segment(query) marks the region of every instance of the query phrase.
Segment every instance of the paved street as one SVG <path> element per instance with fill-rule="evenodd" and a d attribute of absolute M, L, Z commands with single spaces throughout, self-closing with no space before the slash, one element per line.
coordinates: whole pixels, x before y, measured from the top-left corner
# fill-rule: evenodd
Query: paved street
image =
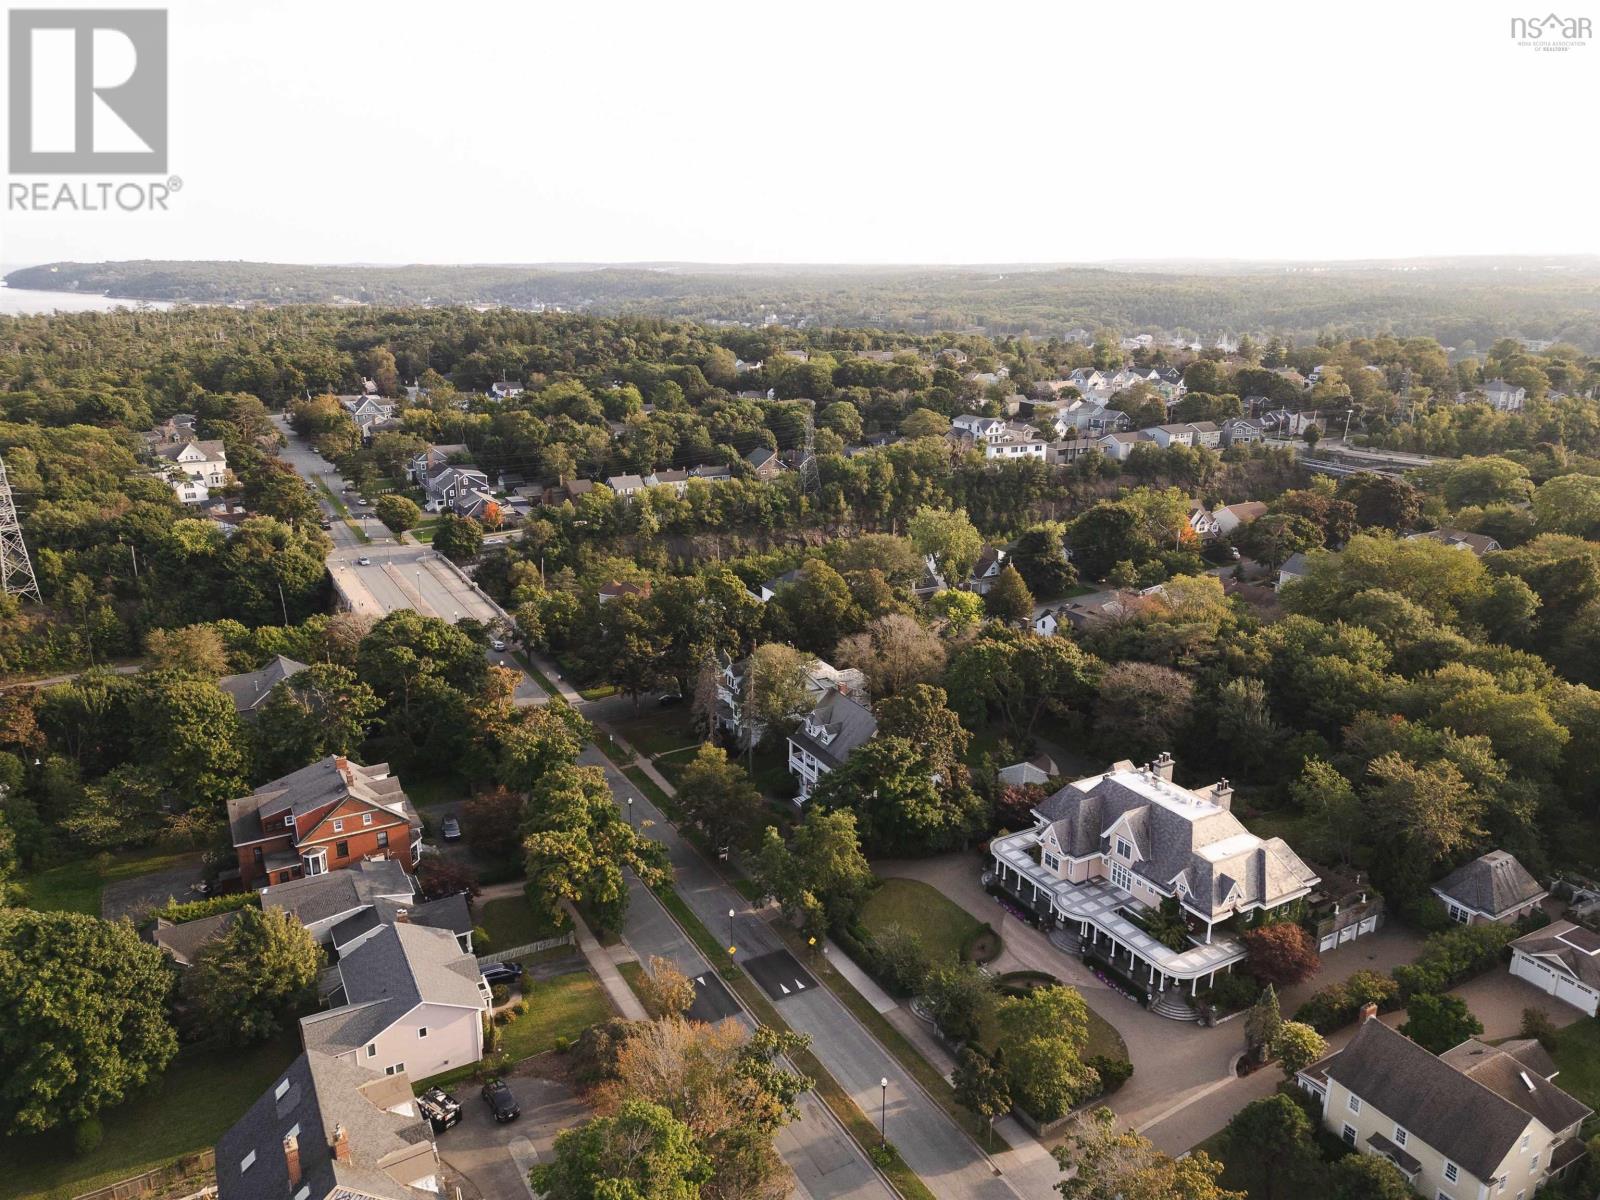
<path fill-rule="evenodd" d="M 1005 1175 L 914 1081 L 830 991 L 819 986 L 781 998 L 776 1004 L 790 1027 L 811 1037 L 813 1052 L 864 1113 L 879 1114 L 883 1095 L 879 1079 L 888 1078 L 886 1119 L 889 1140 L 935 1194 L 955 1200 L 1018 1200 L 1049 1195 L 1031 1180 L 1015 1188 Z M 784 949 L 781 939 L 682 839 L 653 804 L 593 748 L 587 748 L 581 761 L 603 767 L 619 803 L 632 797 L 635 820 L 651 822 L 648 832 L 667 847 L 680 895 L 703 923 L 719 937 L 730 931 L 740 962 Z"/>
<path fill-rule="evenodd" d="M 802 1192 L 816 1200 L 890 1200 L 893 1194 L 835 1118 L 812 1092 L 801 1098 L 799 1118 L 781 1132 L 775 1145 L 797 1178 Z M 629 875 L 630 898 L 623 939 L 646 964 L 653 956 L 670 960 L 691 979 L 703 979 L 692 1017 L 711 1021 L 731 1013 L 747 1024 L 751 1023 L 728 990 L 649 889 Z M 609 771 L 614 787 L 621 776 Z"/>
<path fill-rule="evenodd" d="M 279 455 L 307 481 L 325 517 L 331 520 L 332 528 L 328 531 L 337 549 L 361 546 L 360 539 L 340 518 L 317 485 L 320 480 L 336 495 L 341 493 L 344 483 L 336 468 L 318 453 L 290 427 L 287 417 L 276 413 L 271 419 L 286 439 L 286 445 Z M 366 532 L 377 542 L 392 540 L 386 528 L 373 518 L 364 522 Z"/>

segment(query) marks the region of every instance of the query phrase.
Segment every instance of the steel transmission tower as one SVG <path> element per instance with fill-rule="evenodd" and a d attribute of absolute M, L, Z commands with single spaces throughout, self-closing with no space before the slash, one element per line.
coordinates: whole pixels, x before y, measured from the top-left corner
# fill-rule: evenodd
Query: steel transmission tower
<path fill-rule="evenodd" d="M 0 459 L 0 586 L 5 593 L 40 602 L 41 598 L 30 557 L 23 536 L 3 461 Z"/>

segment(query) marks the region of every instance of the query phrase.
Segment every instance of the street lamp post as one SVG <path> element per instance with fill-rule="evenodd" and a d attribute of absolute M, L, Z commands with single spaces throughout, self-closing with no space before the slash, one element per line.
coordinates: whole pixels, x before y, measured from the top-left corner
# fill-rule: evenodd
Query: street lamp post
<path fill-rule="evenodd" d="M 627 810 L 630 827 L 634 827 L 634 818 L 633 813 L 634 797 L 627 797 Z"/>
<path fill-rule="evenodd" d="M 880 1119 L 880 1144 L 886 1146 L 887 1141 L 886 1136 L 886 1101 L 888 1081 L 886 1077 L 880 1078 L 881 1096 Z"/>
<path fill-rule="evenodd" d="M 728 910 L 729 928 L 729 942 L 731 946 L 735 943 L 734 920 L 737 912 L 731 908 Z"/>

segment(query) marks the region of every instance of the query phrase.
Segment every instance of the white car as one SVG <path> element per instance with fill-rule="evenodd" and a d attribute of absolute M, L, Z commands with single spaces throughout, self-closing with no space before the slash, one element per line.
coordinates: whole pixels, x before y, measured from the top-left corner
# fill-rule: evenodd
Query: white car
<path fill-rule="evenodd" d="M 501 652 L 505 651 L 506 647 L 506 642 L 500 638 L 493 638 L 490 643 L 491 647 L 494 651 Z"/>
<path fill-rule="evenodd" d="M 357 559 L 357 565 L 362 566 L 368 566 L 372 565 L 372 561 L 369 557 L 363 556 Z"/>

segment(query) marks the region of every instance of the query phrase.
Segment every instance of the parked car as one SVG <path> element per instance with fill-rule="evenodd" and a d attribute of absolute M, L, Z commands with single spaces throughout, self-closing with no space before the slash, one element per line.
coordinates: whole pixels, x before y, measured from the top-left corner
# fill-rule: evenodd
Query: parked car
<path fill-rule="evenodd" d="M 507 1084 L 501 1079 L 492 1079 L 482 1088 L 482 1094 L 496 1122 L 503 1123 L 515 1120 L 520 1114 L 520 1106 Z"/>
<path fill-rule="evenodd" d="M 493 650 L 498 652 L 502 652 L 506 650 L 506 643 L 504 639 L 496 637 L 490 640 L 490 645 Z"/>
<path fill-rule="evenodd" d="M 682 693 L 676 692 L 660 694 L 657 699 L 658 706 L 663 707 L 675 706 L 684 702 L 685 697 Z"/>
<path fill-rule="evenodd" d="M 509 985 L 521 979 L 524 973 L 524 969 L 520 964 L 513 962 L 502 962 L 484 965 L 480 970 L 483 978 L 491 987 L 504 984 Z"/>
<path fill-rule="evenodd" d="M 453 816 L 447 816 L 441 823 L 441 836 L 446 841 L 455 841 L 461 838 L 461 829 L 458 819 Z"/>
<path fill-rule="evenodd" d="M 417 1097 L 417 1105 L 422 1114 L 428 1121 L 434 1134 L 438 1134 L 461 1121 L 462 1116 L 460 1104 L 454 1097 L 439 1087 L 429 1089 Z"/>
<path fill-rule="evenodd" d="M 324 519 L 319 522 L 319 526 L 323 531 L 331 530 L 332 526 L 331 520 Z"/>
<path fill-rule="evenodd" d="M 362 566 L 368 566 L 372 565 L 372 560 L 366 556 L 358 557 L 357 565 Z"/>

